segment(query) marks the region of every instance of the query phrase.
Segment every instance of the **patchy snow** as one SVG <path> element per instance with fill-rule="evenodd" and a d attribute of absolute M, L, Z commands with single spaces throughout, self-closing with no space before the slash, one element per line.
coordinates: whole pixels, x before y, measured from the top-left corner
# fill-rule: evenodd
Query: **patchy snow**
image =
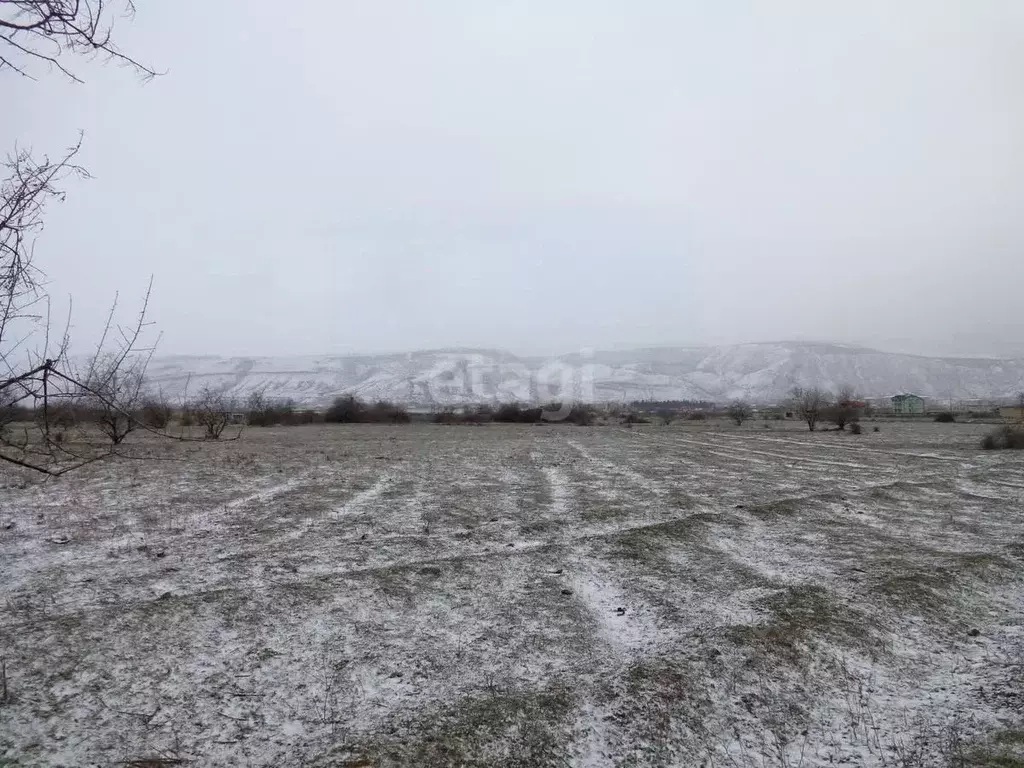
<path fill-rule="evenodd" d="M 0 704 L 0 763 L 79 766 L 158 758 L 208 765 L 566 765 L 892 765 L 892 754 L 920 746 L 923 764 L 943 766 L 941 738 L 953 724 L 968 744 L 983 744 L 995 730 L 1021 726 L 1024 644 L 1022 456 L 982 454 L 974 426 L 885 424 L 878 435 L 809 434 L 795 429 L 505 427 L 369 426 L 248 430 L 241 441 L 193 448 L 141 437 L 133 449 L 167 460 L 91 466 L 55 482 L 36 483 L 8 469 L 0 502 L 0 655 L 6 662 L 9 701 Z"/>
<path fill-rule="evenodd" d="M 370 487 L 355 494 L 351 499 L 334 510 L 334 517 L 340 518 L 361 513 L 364 509 L 372 505 L 375 499 L 379 497 L 394 480 L 390 475 L 382 475 Z"/>

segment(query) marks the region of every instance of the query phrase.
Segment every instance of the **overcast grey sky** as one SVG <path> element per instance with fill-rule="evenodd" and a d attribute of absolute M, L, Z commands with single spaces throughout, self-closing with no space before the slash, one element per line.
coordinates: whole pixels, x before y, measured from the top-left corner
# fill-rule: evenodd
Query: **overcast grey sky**
<path fill-rule="evenodd" d="M 23 143 L 54 153 L 85 131 L 83 160 L 96 179 L 71 184 L 66 203 L 53 209 L 36 254 L 57 298 L 73 293 L 78 338 L 94 335 L 114 289 L 131 298 L 155 275 L 151 317 L 163 331 L 162 353 L 308 354 L 474 345 L 544 353 L 637 344 L 823 339 L 926 352 L 1024 352 L 1024 4 L 1016 0 L 793 2 L 510 0 L 221 2 L 140 0 L 136 19 L 115 27 L 122 48 L 167 74 L 146 85 L 116 66 L 77 66 L 87 84 L 71 85 L 55 73 L 33 82 L 4 73 L 0 147 Z"/>

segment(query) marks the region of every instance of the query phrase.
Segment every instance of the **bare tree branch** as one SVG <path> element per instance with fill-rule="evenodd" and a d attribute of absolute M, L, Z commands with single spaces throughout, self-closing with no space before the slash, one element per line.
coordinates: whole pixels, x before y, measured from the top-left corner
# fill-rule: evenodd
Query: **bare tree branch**
<path fill-rule="evenodd" d="M 83 82 L 64 62 L 70 56 L 100 56 L 128 67 L 147 80 L 158 74 L 154 69 L 122 51 L 112 39 L 114 13 L 105 0 L 0 0 L 0 59 L 0 71 L 6 68 L 35 80 L 28 70 L 32 63 L 41 63 L 57 69 L 66 77 L 75 82 Z M 124 17 L 134 16 L 135 8 L 131 0 L 121 2 Z"/>

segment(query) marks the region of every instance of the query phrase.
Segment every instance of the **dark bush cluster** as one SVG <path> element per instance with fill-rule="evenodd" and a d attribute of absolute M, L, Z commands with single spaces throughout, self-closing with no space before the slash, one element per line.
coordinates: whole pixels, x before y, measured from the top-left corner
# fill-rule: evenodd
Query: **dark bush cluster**
<path fill-rule="evenodd" d="M 168 404 L 155 400 L 143 402 L 140 414 L 140 419 L 145 426 L 152 429 L 166 429 L 173 416 L 173 410 Z"/>
<path fill-rule="evenodd" d="M 553 402 L 541 407 L 527 406 L 517 403 L 506 403 L 499 406 L 493 413 L 493 421 L 505 423 L 566 423 L 581 426 L 587 426 L 592 424 L 594 420 L 593 410 L 585 404 L 579 403 L 574 403 L 563 417 L 563 404 L 559 402 Z"/>
<path fill-rule="evenodd" d="M 325 422 L 332 423 L 357 423 L 362 421 L 367 408 L 366 404 L 353 395 L 345 395 L 335 399 L 324 415 Z"/>
<path fill-rule="evenodd" d="M 956 415 L 952 412 L 944 412 L 937 414 L 934 418 L 934 422 L 945 423 L 954 423 L 956 420 Z"/>
<path fill-rule="evenodd" d="M 1024 450 L 1024 428 L 1011 426 L 1007 425 L 999 428 L 985 436 L 982 441 L 981 447 L 986 450 Z"/>
<path fill-rule="evenodd" d="M 31 422 L 35 417 L 35 413 L 34 409 L 20 405 L 5 405 L 0 408 L 0 424 L 8 424 L 14 422 Z"/>
<path fill-rule="evenodd" d="M 353 395 L 345 395 L 335 399 L 324 415 L 324 421 L 328 423 L 374 423 L 397 424 L 409 423 L 410 417 L 407 409 L 403 406 L 386 401 L 379 401 L 369 405 Z"/>
<path fill-rule="evenodd" d="M 579 426 L 590 426 L 593 422 L 593 413 L 591 409 L 582 403 L 574 403 L 570 408 L 564 418 L 560 418 L 563 412 L 563 403 L 554 402 L 549 404 L 542 409 L 541 418 L 544 421 L 554 423 L 562 423 L 573 424 Z M 550 416 L 545 416 L 544 413 L 554 414 Z"/>
<path fill-rule="evenodd" d="M 516 402 L 501 404 L 493 413 L 493 420 L 497 422 L 508 423 L 535 423 L 541 420 L 542 409 L 539 407 L 528 407 Z"/>
<path fill-rule="evenodd" d="M 624 425 L 645 424 L 649 424 L 651 420 L 639 414 L 630 412 L 623 415 L 620 422 Z"/>
<path fill-rule="evenodd" d="M 468 406 L 461 410 L 452 407 L 445 407 L 434 412 L 431 421 L 438 424 L 482 425 L 498 420 L 496 410 L 488 405 Z"/>
<path fill-rule="evenodd" d="M 454 408 L 443 408 L 434 412 L 431 419 L 432 423 L 439 424 L 455 424 L 464 423 L 463 414 L 457 413 Z"/>
<path fill-rule="evenodd" d="M 855 422 L 851 424 L 850 430 L 851 434 L 858 435 L 862 434 L 862 427 L 859 422 Z"/>
<path fill-rule="evenodd" d="M 493 422 L 527 424 L 554 423 L 564 423 L 585 426 L 592 424 L 594 419 L 593 410 L 588 406 L 578 403 L 571 406 L 567 412 L 563 413 L 561 403 L 555 402 L 542 407 L 536 406 L 528 406 L 514 402 L 493 407 L 488 405 L 471 406 L 459 411 L 454 408 L 444 408 L 434 413 L 432 422 L 442 424 L 483 424 Z"/>
<path fill-rule="evenodd" d="M 472 408 L 461 411 L 457 411 L 454 407 L 445 407 L 434 412 L 431 421 L 436 424 L 445 424 L 452 425 L 461 424 L 478 425 L 486 423 L 492 420 L 492 415 L 488 413 L 481 408 Z"/>
<path fill-rule="evenodd" d="M 255 413 L 247 413 L 247 425 L 252 426 L 262 427 L 279 426 L 299 426 L 325 422 L 324 414 L 312 409 L 285 408 L 281 407 Z"/>
<path fill-rule="evenodd" d="M 256 407 L 250 408 L 247 414 L 247 425 L 252 426 L 266 427 L 278 425 L 292 425 L 298 423 L 296 419 L 297 412 L 294 401 L 289 399 L 279 402 L 265 402 Z"/>

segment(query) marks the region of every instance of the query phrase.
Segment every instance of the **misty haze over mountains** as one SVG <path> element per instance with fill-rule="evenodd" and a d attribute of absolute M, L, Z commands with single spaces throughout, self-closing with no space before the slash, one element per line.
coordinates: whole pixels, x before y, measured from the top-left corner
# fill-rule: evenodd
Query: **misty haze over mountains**
<path fill-rule="evenodd" d="M 492 349 L 455 349 L 369 355 L 257 357 L 176 356 L 156 357 L 149 366 L 150 385 L 174 400 L 190 395 L 207 386 L 240 398 L 262 389 L 270 398 L 290 398 L 303 405 L 322 406 L 338 395 L 351 393 L 367 400 L 385 399 L 412 405 L 450 405 L 501 400 L 539 401 L 549 399 L 577 399 L 599 402 L 612 401 L 694 399 L 720 401 L 741 397 L 763 403 L 782 400 L 794 386 L 820 386 L 833 390 L 850 383 L 865 397 L 883 397 L 899 392 L 914 392 L 927 397 L 957 400 L 1007 400 L 1024 387 L 1024 359 L 925 357 L 829 343 L 781 342 L 720 346 L 647 348 L 586 352 L 552 358 L 522 357 Z"/>

